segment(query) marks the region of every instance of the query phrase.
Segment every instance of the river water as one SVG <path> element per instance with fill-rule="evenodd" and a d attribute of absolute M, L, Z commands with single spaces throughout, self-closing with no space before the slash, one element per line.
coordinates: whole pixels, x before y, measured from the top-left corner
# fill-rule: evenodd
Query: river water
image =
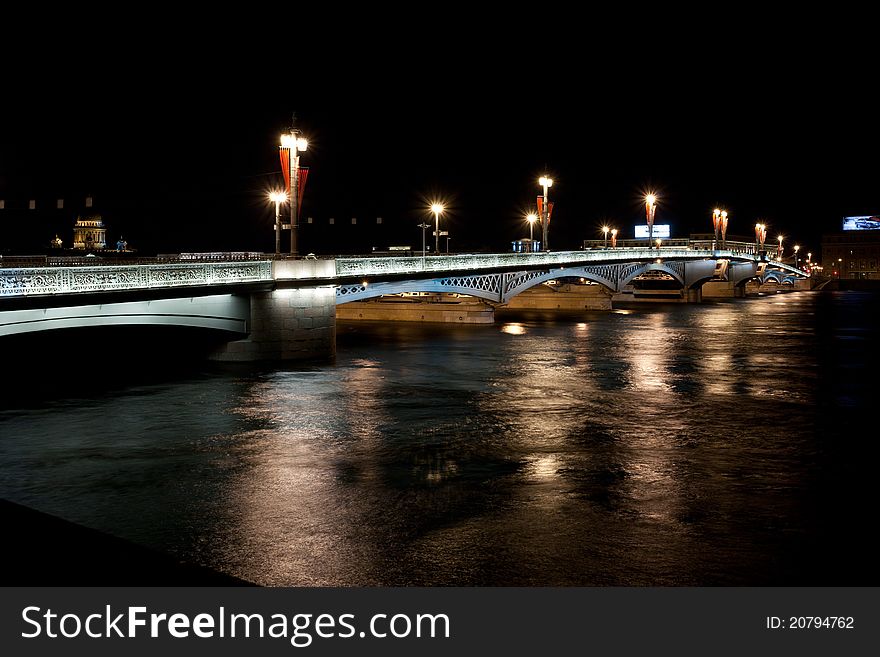
<path fill-rule="evenodd" d="M 572 317 L 502 317 L 492 326 L 439 326 L 398 323 L 339 323 L 337 361 L 328 365 L 229 368 L 203 363 L 160 368 L 148 373 L 109 353 L 101 365 L 54 369 L 18 383 L 7 368 L 0 417 L 0 496 L 251 581 L 268 585 L 872 585 L 880 583 L 871 540 L 875 520 L 877 448 L 873 375 L 879 368 L 877 296 L 849 293 L 799 293 L 690 305 L 652 305 Z M 61 333 L 53 344 L 68 353 Z"/>

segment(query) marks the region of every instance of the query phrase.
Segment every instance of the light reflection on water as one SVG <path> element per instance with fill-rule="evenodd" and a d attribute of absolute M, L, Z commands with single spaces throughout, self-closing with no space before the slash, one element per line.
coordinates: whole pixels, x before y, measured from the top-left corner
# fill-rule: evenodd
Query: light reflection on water
<path fill-rule="evenodd" d="M 834 413 L 866 411 L 871 403 L 859 376 L 877 366 L 877 325 L 863 309 L 875 299 L 793 293 L 783 297 L 691 306 L 636 307 L 624 313 L 591 313 L 576 320 L 501 322 L 494 326 L 437 326 L 390 324 L 340 324 L 336 365 L 295 368 L 221 370 L 147 386 L 123 387 L 94 399 L 56 402 L 50 408 L 0 411 L 3 496 L 266 585 L 526 585 L 847 583 L 863 571 L 868 548 L 860 548 L 871 445 L 852 442 Z M 857 332 L 866 340 L 838 340 Z"/>

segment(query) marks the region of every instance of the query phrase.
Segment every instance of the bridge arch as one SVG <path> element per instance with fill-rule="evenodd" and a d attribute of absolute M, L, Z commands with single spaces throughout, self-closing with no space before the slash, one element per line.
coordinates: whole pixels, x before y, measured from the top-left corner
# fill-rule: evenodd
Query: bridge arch
<path fill-rule="evenodd" d="M 619 282 L 619 287 L 622 288 L 630 284 L 639 276 L 650 271 L 659 271 L 671 275 L 682 287 L 686 287 L 684 272 L 684 263 L 662 263 L 652 262 L 637 266 L 624 273 Z"/>
<path fill-rule="evenodd" d="M 10 310 L 0 314 L 0 337 L 62 329 L 116 326 L 167 326 L 209 329 L 241 334 L 248 333 L 250 318 L 250 297 L 235 295 L 211 295 L 213 296 L 130 302 L 106 303 L 89 305 Z"/>

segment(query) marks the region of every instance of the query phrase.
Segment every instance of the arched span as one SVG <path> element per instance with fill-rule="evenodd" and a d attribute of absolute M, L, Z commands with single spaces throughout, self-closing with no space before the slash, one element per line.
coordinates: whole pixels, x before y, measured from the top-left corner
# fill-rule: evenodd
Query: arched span
<path fill-rule="evenodd" d="M 368 300 L 387 295 L 422 292 L 435 293 L 454 293 L 465 294 L 489 301 L 498 302 L 501 296 L 501 274 L 492 275 L 426 280 L 395 281 L 339 286 L 336 291 L 336 304 L 340 305 L 345 303 Z"/>
<path fill-rule="evenodd" d="M 227 295 L 213 295 L 204 297 L 197 297 L 45 308 L 11 310 L 0 312 L 0 336 L 5 336 L 59 329 L 129 325 L 158 325 L 203 328 L 243 334 L 247 334 L 250 315 L 250 300 L 249 296 Z"/>
<path fill-rule="evenodd" d="M 603 286 L 612 292 L 616 292 L 616 287 L 611 278 L 614 274 L 610 269 L 606 271 L 601 267 L 572 267 L 574 268 L 556 269 L 545 271 L 520 272 L 515 274 L 509 274 L 505 285 L 504 302 L 508 301 L 519 294 L 527 290 L 549 281 L 565 278 L 571 278 L 584 279 Z"/>
<path fill-rule="evenodd" d="M 767 271 L 760 279 L 762 284 L 769 282 L 771 280 L 780 285 L 783 281 L 783 276 L 779 272 L 775 271 Z"/>
<path fill-rule="evenodd" d="M 634 279 L 643 274 L 650 271 L 658 271 L 666 273 L 670 275 L 685 288 L 686 284 L 683 275 L 683 271 L 678 271 L 684 267 L 683 263 L 675 263 L 671 264 L 651 262 L 636 268 L 622 277 L 619 283 L 620 289 L 632 283 Z"/>

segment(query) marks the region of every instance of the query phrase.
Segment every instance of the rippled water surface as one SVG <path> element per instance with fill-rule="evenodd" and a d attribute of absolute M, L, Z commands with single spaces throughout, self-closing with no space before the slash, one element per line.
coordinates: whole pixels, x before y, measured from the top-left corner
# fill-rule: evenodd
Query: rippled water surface
<path fill-rule="evenodd" d="M 796 293 L 698 305 L 640 307 L 573 318 L 502 318 L 491 326 L 437 326 L 396 323 L 339 323 L 337 362 L 320 366 L 232 369 L 203 365 L 157 377 L 115 372 L 112 382 L 42 397 L 41 389 L 7 399 L 0 411 L 0 496 L 259 583 L 271 585 L 521 585 L 878 584 L 872 541 L 877 460 L 874 374 L 879 366 L 876 297 L 858 293 Z"/>

